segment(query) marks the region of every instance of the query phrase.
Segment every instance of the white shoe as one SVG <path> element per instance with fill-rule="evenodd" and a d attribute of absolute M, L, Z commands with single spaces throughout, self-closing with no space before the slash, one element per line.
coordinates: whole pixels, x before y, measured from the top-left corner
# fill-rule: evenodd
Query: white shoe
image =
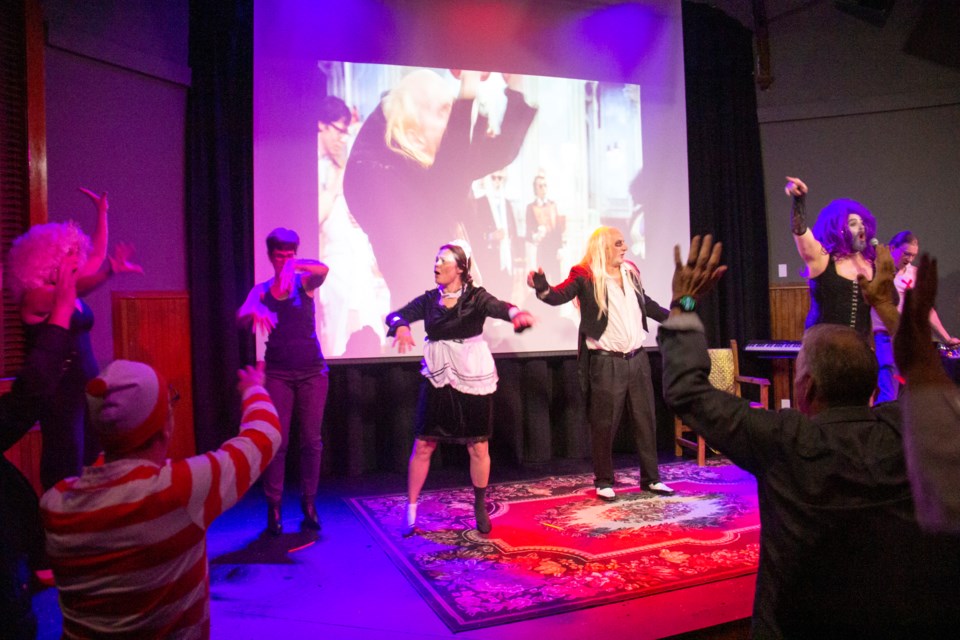
<path fill-rule="evenodd" d="M 605 487 L 596 489 L 596 494 L 599 499 L 606 501 L 613 501 L 617 498 L 615 492 L 612 487 Z"/>
<path fill-rule="evenodd" d="M 675 491 L 667 485 L 662 482 L 657 482 L 651 484 L 646 487 L 646 489 L 654 493 L 668 495 L 673 494 Z"/>
<path fill-rule="evenodd" d="M 410 504 L 408 503 L 406 511 L 406 516 L 404 525 L 401 532 L 403 537 L 410 537 L 415 531 L 416 525 L 417 503 Z"/>

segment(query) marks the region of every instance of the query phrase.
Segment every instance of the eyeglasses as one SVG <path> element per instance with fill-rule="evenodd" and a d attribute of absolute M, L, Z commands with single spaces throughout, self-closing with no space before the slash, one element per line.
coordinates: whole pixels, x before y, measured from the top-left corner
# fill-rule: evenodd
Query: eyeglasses
<path fill-rule="evenodd" d="M 503 181 L 505 180 L 505 176 L 499 175 L 492 175 L 490 180 L 497 181 Z"/>
<path fill-rule="evenodd" d="M 342 127 L 334 123 L 323 123 L 328 127 L 332 128 L 335 131 L 342 136 L 347 136 L 349 132 L 348 127 Z"/>

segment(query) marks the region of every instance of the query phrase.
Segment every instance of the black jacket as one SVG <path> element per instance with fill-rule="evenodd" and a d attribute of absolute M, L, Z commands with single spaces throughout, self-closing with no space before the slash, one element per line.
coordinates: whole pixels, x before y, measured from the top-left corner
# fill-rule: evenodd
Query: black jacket
<path fill-rule="evenodd" d="M 600 314 L 594 294 L 594 287 L 592 273 L 587 267 L 579 264 L 572 268 L 567 279 L 552 288 L 548 283 L 545 276 L 541 274 L 534 275 L 534 284 L 538 298 L 550 305 L 557 306 L 577 298 L 579 304 L 580 314 L 578 349 L 579 370 L 581 386 L 584 393 L 588 392 L 589 351 L 586 346 L 586 336 L 598 341 L 607 327 L 608 317 L 606 313 Z M 669 312 L 646 294 L 638 275 L 633 283 L 640 306 L 643 330 L 649 332 L 647 321 L 648 316 L 660 323 L 668 317 Z M 635 264 L 629 263 L 633 267 L 632 272 L 640 274 Z"/>

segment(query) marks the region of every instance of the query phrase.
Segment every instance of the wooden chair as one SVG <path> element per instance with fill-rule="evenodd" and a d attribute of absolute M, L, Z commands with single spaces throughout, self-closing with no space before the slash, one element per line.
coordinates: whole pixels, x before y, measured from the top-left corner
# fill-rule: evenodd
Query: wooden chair
<path fill-rule="evenodd" d="M 730 340 L 730 348 L 708 349 L 711 361 L 710 383 L 716 388 L 741 397 L 741 385 L 747 384 L 757 386 L 760 391 L 760 402 L 751 402 L 751 407 L 767 409 L 769 405 L 769 379 L 740 376 L 737 344 L 736 340 Z M 704 439 L 691 428 L 683 423 L 679 416 L 675 416 L 675 455 L 681 456 L 684 448 L 696 451 L 698 466 L 704 466 L 706 457 L 706 445 Z"/>

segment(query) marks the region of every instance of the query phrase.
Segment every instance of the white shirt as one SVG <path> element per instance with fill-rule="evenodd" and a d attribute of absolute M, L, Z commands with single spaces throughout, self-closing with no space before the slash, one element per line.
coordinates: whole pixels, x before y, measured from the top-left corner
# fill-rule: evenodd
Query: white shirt
<path fill-rule="evenodd" d="M 499 242 L 500 266 L 500 270 L 509 270 L 512 268 L 511 247 L 511 240 L 509 236 L 509 229 L 507 216 L 511 214 L 507 209 L 505 197 L 499 196 L 489 196 L 489 200 L 495 224 L 497 230 L 503 231 L 503 237 Z"/>
<path fill-rule="evenodd" d="M 642 316 L 636 291 L 632 285 L 629 269 L 626 265 L 621 265 L 620 272 L 623 285 L 623 290 L 612 276 L 606 275 L 608 325 L 598 341 L 587 337 L 588 348 L 627 353 L 641 347 L 646 337 L 646 333 L 642 327 Z"/>

